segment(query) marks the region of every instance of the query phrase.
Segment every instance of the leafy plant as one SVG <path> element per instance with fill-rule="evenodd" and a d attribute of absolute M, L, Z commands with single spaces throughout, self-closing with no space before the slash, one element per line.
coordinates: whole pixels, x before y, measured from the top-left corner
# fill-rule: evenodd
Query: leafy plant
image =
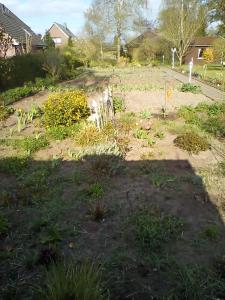
<path fill-rule="evenodd" d="M 189 83 L 186 83 L 182 85 L 181 90 L 183 92 L 190 92 L 194 94 L 202 93 L 201 92 L 201 87 L 196 85 L 193 85 Z"/>
<path fill-rule="evenodd" d="M 69 136 L 71 132 L 70 127 L 62 126 L 53 126 L 55 127 L 51 127 L 47 128 L 47 137 L 48 135 L 51 139 L 58 140 L 62 140 Z"/>
<path fill-rule="evenodd" d="M 27 137 L 19 142 L 19 147 L 21 147 L 29 155 L 34 153 L 43 148 L 46 148 L 49 144 L 49 143 L 45 136 L 42 136 L 38 137 Z"/>
<path fill-rule="evenodd" d="M 81 91 L 78 90 L 74 91 L 68 91 L 63 93 L 59 93 L 51 94 L 48 99 L 44 104 L 44 123 L 46 127 L 63 126 L 70 126 L 82 119 L 84 119 L 89 116 L 89 108 L 87 102 L 87 96 Z"/>
<path fill-rule="evenodd" d="M 88 191 L 88 194 L 93 197 L 97 198 L 101 198 L 103 196 L 104 192 L 103 187 L 100 185 L 102 184 L 96 183 L 92 185 L 91 185 Z"/>
<path fill-rule="evenodd" d="M 115 113 L 120 112 L 124 112 L 126 109 L 124 101 L 124 99 L 118 96 L 117 97 L 113 97 L 113 105 Z"/>
<path fill-rule="evenodd" d="M 202 230 L 201 237 L 214 241 L 217 240 L 220 234 L 218 226 L 214 225 L 209 225 L 211 226 L 207 226 L 203 231 Z"/>
<path fill-rule="evenodd" d="M 47 227 L 44 233 L 42 234 L 41 239 L 41 243 L 44 244 L 54 244 L 62 240 L 61 232 L 59 230 L 56 226 L 49 226 L 51 227 Z"/>
<path fill-rule="evenodd" d="M 139 113 L 139 117 L 142 119 L 150 119 L 152 115 L 151 111 L 149 110 L 144 110 Z"/>
<path fill-rule="evenodd" d="M 73 261 L 69 261 L 68 265 L 64 263 L 53 265 L 52 268 L 47 272 L 46 283 L 46 289 L 41 290 L 41 294 L 44 299 L 49 300 L 66 300 L 70 299 L 83 300 L 104 300 L 108 299 L 106 292 L 105 287 L 102 281 L 101 268 L 93 264 L 83 263 L 85 264 L 78 265 Z"/>
<path fill-rule="evenodd" d="M 210 145 L 206 138 L 201 136 L 196 133 L 192 132 L 188 132 L 181 135 L 180 135 L 174 140 L 174 144 L 178 147 L 191 153 L 197 154 L 202 151 L 206 151 L 206 150 L 210 149 Z"/>
<path fill-rule="evenodd" d="M 156 131 L 155 137 L 161 139 L 162 139 L 166 136 L 165 135 L 163 132 L 159 131 L 157 133 Z"/>
<path fill-rule="evenodd" d="M 146 141 L 149 137 L 149 136 L 147 131 L 143 129 L 138 128 L 134 130 L 134 137 L 140 139 L 146 139 Z"/>

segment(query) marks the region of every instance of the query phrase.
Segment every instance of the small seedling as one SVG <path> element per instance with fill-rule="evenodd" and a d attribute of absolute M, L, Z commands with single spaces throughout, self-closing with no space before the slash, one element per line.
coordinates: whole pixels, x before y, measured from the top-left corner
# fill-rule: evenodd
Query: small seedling
<path fill-rule="evenodd" d="M 150 119 L 152 115 L 151 111 L 147 110 L 144 110 L 139 113 L 139 117 L 142 119 Z"/>
<path fill-rule="evenodd" d="M 159 139 L 163 139 L 165 136 L 166 135 L 162 132 L 160 131 L 156 133 L 155 136 L 155 137 Z"/>

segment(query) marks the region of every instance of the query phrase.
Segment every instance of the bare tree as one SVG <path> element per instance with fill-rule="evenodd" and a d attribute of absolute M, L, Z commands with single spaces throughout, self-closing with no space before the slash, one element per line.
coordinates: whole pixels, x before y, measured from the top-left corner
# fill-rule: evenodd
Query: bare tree
<path fill-rule="evenodd" d="M 8 34 L 7 34 L 3 25 L 0 25 L 0 53 L 2 53 L 2 57 L 5 58 L 7 54 L 7 51 L 12 47 L 13 43 L 12 37 Z"/>
<path fill-rule="evenodd" d="M 205 22 L 206 14 L 206 6 L 203 5 L 201 1 L 197 0 L 164 0 L 163 7 L 160 13 L 159 20 L 160 29 L 162 34 L 166 39 L 172 43 L 177 50 L 177 55 L 181 66 L 184 57 L 192 41 L 202 27 Z"/>
<path fill-rule="evenodd" d="M 147 0 L 94 0 L 90 9 L 91 9 L 86 15 L 87 19 L 89 18 L 95 25 L 98 33 L 103 33 L 103 37 L 106 32 L 108 36 L 115 39 L 117 47 L 117 60 L 120 60 L 121 47 L 122 41 L 128 31 L 134 31 L 137 24 L 144 24 L 144 20 L 143 11 L 145 11 L 146 7 Z M 99 13 L 96 13 L 98 9 Z M 94 15 L 91 14 L 94 12 Z"/>

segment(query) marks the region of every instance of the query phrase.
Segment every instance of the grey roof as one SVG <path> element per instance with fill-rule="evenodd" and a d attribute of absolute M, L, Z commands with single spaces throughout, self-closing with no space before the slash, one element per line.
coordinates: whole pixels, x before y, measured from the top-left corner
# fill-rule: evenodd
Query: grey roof
<path fill-rule="evenodd" d="M 66 25 L 65 26 L 61 24 L 55 22 L 54 24 L 56 24 L 65 34 L 66 35 L 69 37 L 74 38 L 75 38 L 75 35 L 68 29 Z"/>
<path fill-rule="evenodd" d="M 44 46 L 44 44 L 40 37 L 33 32 L 29 26 L 28 26 L 7 8 L 2 4 L 0 2 L 0 26 L 2 25 L 5 29 L 8 34 L 19 43 L 25 43 L 26 41 L 26 33 L 32 36 L 32 44 L 38 46 Z"/>

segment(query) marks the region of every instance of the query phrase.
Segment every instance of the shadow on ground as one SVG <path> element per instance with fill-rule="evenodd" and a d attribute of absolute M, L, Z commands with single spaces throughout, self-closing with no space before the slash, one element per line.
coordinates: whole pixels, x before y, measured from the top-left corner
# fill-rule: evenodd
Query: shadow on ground
<path fill-rule="evenodd" d="M 50 249 L 58 252 L 54 260 L 66 259 L 72 255 L 76 261 L 92 260 L 102 262 L 104 270 L 103 274 L 108 283 L 111 299 L 208 299 L 223 298 L 222 287 L 217 285 L 218 279 L 225 278 L 225 265 L 218 267 L 218 263 L 224 253 L 224 224 L 214 203 L 214 199 L 210 199 L 200 177 L 195 172 L 188 161 L 177 160 L 173 161 L 165 160 L 125 161 L 115 156 L 95 155 L 85 157 L 80 161 L 62 161 L 57 159 L 50 161 L 35 161 L 31 159 L 0 159 L 0 173 L 1 205 L 2 212 L 9 225 L 8 229 L 1 236 L 1 265 L 0 269 L 1 287 L 4 295 L 2 299 L 35 299 L 34 284 L 44 285 L 45 279 L 45 268 L 49 266 L 50 260 L 41 257 Z"/>

